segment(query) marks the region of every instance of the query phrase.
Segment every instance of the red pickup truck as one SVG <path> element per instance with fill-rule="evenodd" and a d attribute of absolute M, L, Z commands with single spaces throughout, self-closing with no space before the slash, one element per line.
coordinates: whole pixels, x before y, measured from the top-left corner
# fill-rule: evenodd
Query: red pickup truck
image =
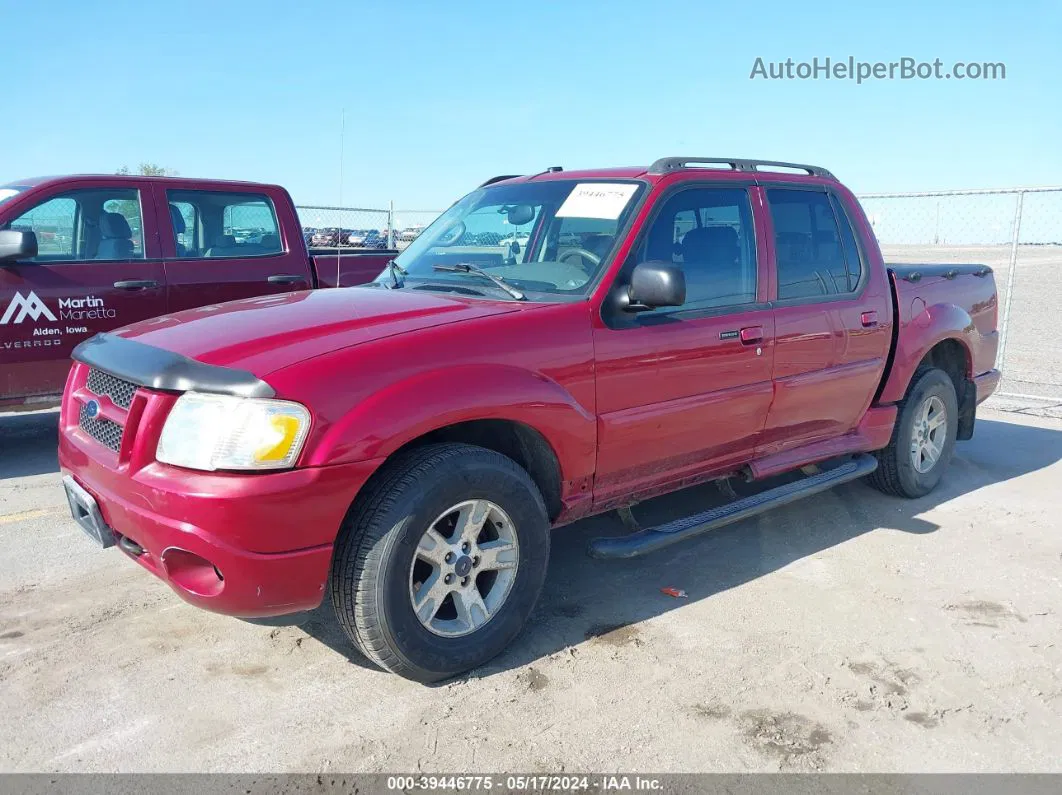
<path fill-rule="evenodd" d="M 69 369 L 72 348 L 94 334 L 175 311 L 237 299 L 320 287 L 347 286 L 371 280 L 397 252 L 346 250 L 309 256 L 291 197 L 282 187 L 241 182 L 131 176 L 71 176 L 22 180 L 0 187 L 0 408 L 37 408 L 57 400 Z"/>
<path fill-rule="evenodd" d="M 351 641 L 378 666 L 428 682 L 475 667 L 501 651 L 524 625 L 544 583 L 552 528 L 601 511 L 619 510 L 630 526 L 632 503 L 710 479 L 732 492 L 733 478 L 758 479 L 790 471 L 803 476 L 690 517 L 592 542 L 589 553 L 602 558 L 632 557 L 862 476 L 887 493 L 916 498 L 935 487 L 957 441 L 972 436 L 977 405 L 996 388 L 997 298 L 992 271 L 981 265 L 887 265 L 854 195 L 822 168 L 761 161 L 664 158 L 648 167 L 545 173 L 488 182 L 453 205 L 369 285 L 346 290 L 291 293 L 185 312 L 97 336 L 77 347 L 61 407 L 59 455 L 71 512 L 97 544 L 117 546 L 194 605 L 244 617 L 312 609 L 328 596 Z"/>

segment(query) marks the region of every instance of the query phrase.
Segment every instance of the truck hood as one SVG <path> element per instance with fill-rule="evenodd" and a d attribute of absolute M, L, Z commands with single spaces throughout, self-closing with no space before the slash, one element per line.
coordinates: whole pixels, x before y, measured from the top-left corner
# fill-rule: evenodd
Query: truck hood
<path fill-rule="evenodd" d="M 521 308 L 515 302 L 474 299 L 407 289 L 347 288 L 317 290 L 246 299 L 188 310 L 136 323 L 120 330 L 115 334 L 213 365 L 247 370 L 260 378 L 289 365 L 350 346 L 430 327 L 515 311 Z"/>

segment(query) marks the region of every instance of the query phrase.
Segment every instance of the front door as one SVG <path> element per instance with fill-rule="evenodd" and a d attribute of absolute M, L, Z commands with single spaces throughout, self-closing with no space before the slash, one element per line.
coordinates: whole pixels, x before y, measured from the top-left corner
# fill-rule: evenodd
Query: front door
<path fill-rule="evenodd" d="M 761 273 L 766 254 L 758 244 L 748 188 L 701 184 L 684 187 L 656 200 L 661 209 L 648 221 L 618 277 L 616 289 L 623 289 L 631 269 L 638 261 L 662 260 L 682 266 L 688 290 L 685 305 L 635 313 L 604 311 L 594 333 L 599 433 L 599 451 L 594 489 L 595 505 L 619 504 L 652 493 L 658 486 L 688 477 L 692 480 L 734 469 L 752 458 L 772 398 L 773 314 L 766 302 L 767 284 Z"/>
<path fill-rule="evenodd" d="M 0 263 L 0 401 L 55 395 L 62 391 L 69 368 L 69 356 L 76 345 L 95 334 L 166 313 L 166 287 L 162 264 L 158 254 L 151 194 L 125 182 L 103 180 L 84 180 L 38 199 L 29 206 L 12 208 L 3 228 L 33 230 L 38 240 L 38 256 L 19 262 Z"/>

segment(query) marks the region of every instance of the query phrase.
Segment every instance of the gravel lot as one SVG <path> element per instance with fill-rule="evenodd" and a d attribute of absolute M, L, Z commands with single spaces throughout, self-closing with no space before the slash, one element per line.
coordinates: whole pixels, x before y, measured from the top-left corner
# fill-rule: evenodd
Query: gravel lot
<path fill-rule="evenodd" d="M 937 492 L 918 501 L 892 500 L 858 482 L 639 561 L 606 564 L 583 556 L 588 538 L 622 530 L 610 516 L 557 531 L 547 590 L 531 624 L 510 652 L 468 677 L 429 689 L 368 668 L 355 658 L 326 608 L 271 625 L 241 621 L 194 610 L 116 550 L 95 551 L 67 516 L 55 464 L 55 413 L 0 416 L 0 771 L 580 771 L 1062 771 L 1062 643 L 1060 639 L 1062 548 L 1058 517 L 1062 487 L 1062 420 L 986 411 Z M 706 486 L 652 502 L 635 511 L 646 519 L 719 500 Z M 689 599 L 673 599 L 660 593 L 666 585 L 686 589 Z"/>

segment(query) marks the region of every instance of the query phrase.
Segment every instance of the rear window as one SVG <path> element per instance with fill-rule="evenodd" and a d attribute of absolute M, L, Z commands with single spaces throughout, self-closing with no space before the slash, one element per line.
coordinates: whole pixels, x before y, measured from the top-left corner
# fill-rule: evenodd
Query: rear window
<path fill-rule="evenodd" d="M 275 209 L 271 200 L 265 194 L 238 192 L 168 190 L 167 195 L 170 218 L 176 245 L 176 254 L 180 259 L 270 256 L 281 253 L 282 249 Z"/>

